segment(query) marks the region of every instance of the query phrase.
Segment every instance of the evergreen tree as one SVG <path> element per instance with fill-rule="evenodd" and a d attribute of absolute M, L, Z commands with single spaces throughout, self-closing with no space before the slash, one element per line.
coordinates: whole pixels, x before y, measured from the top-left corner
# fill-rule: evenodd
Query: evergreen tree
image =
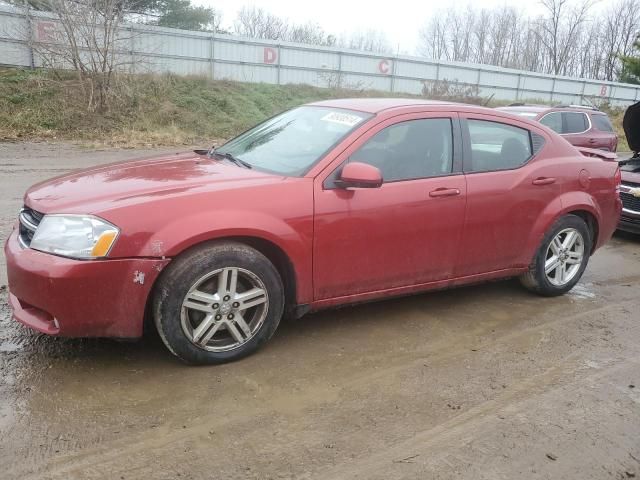
<path fill-rule="evenodd" d="M 622 56 L 621 58 L 623 65 L 620 77 L 620 81 L 628 83 L 640 84 L 640 35 L 634 43 L 634 55 Z"/>
<path fill-rule="evenodd" d="M 137 21 L 165 27 L 193 30 L 218 30 L 220 20 L 216 11 L 212 8 L 193 6 L 190 0 L 120 0 L 121 10 L 128 14 L 127 18 L 131 21 Z M 10 4 L 22 8 L 27 6 L 31 9 L 39 11 L 56 11 L 55 3 L 65 0 L 5 0 Z M 99 9 L 100 0 L 77 0 L 81 2 L 93 3 Z"/>

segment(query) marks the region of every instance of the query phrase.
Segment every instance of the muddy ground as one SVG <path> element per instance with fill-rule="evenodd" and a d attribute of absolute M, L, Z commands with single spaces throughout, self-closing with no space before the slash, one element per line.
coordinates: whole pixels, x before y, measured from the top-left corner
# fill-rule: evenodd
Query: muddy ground
<path fill-rule="evenodd" d="M 245 361 L 218 367 L 185 367 L 169 355 L 154 335 L 132 345 L 103 340 L 64 340 L 37 335 L 11 321 L 4 290 L 0 294 L 0 479 L 218 479 L 243 478 L 348 479 L 617 479 L 640 478 L 640 238 L 620 235 L 594 256 L 582 281 L 571 295 L 546 300 L 527 293 L 512 280 L 319 313 L 282 326 L 267 347 Z M 120 151 L 89 152 L 76 147 L 16 144 L 0 146 L 0 235 L 5 238 L 21 204 L 22 191 L 31 183 L 76 167 L 147 153 Z"/>

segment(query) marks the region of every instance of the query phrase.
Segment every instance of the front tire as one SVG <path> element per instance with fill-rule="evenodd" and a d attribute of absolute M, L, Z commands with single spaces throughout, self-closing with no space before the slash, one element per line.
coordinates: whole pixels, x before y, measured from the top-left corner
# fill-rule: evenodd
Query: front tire
<path fill-rule="evenodd" d="M 545 236 L 527 272 L 520 277 L 520 281 L 527 289 L 544 296 L 554 296 L 561 295 L 571 290 L 581 278 L 587 266 L 592 246 L 591 234 L 587 225 L 583 219 L 575 215 L 570 214 L 558 219 Z"/>
<path fill-rule="evenodd" d="M 282 282 L 277 270 L 267 258 L 255 249 L 237 242 L 208 243 L 196 247 L 174 260 L 163 272 L 155 289 L 153 304 L 154 320 L 161 338 L 169 350 L 187 364 L 219 364 L 239 359 L 253 353 L 274 334 L 284 311 L 284 298 Z"/>

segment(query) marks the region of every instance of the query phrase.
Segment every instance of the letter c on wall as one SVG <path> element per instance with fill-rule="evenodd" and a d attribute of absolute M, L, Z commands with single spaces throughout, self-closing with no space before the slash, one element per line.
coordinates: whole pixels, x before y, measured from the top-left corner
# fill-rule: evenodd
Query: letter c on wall
<path fill-rule="evenodd" d="M 389 60 L 384 59 L 379 62 L 378 68 L 380 73 L 384 74 L 388 74 L 390 69 L 390 64 Z"/>

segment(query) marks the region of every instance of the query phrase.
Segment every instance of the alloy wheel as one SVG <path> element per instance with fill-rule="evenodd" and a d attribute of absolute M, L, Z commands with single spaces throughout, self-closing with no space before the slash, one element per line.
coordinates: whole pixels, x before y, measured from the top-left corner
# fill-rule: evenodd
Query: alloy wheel
<path fill-rule="evenodd" d="M 576 228 L 567 228 L 562 230 L 554 237 L 550 243 L 546 253 L 545 266 L 545 273 L 546 277 L 551 284 L 561 287 L 569 283 L 578 273 L 582 265 L 585 254 L 584 239 L 581 233 Z"/>
<path fill-rule="evenodd" d="M 238 348 L 253 338 L 263 324 L 268 311 L 269 301 L 267 290 L 260 278 L 248 270 L 240 268 L 229 267 L 216 270 L 203 276 L 192 285 L 182 302 L 181 321 L 183 332 L 194 345 L 205 350 L 217 352 L 228 351 Z"/>

